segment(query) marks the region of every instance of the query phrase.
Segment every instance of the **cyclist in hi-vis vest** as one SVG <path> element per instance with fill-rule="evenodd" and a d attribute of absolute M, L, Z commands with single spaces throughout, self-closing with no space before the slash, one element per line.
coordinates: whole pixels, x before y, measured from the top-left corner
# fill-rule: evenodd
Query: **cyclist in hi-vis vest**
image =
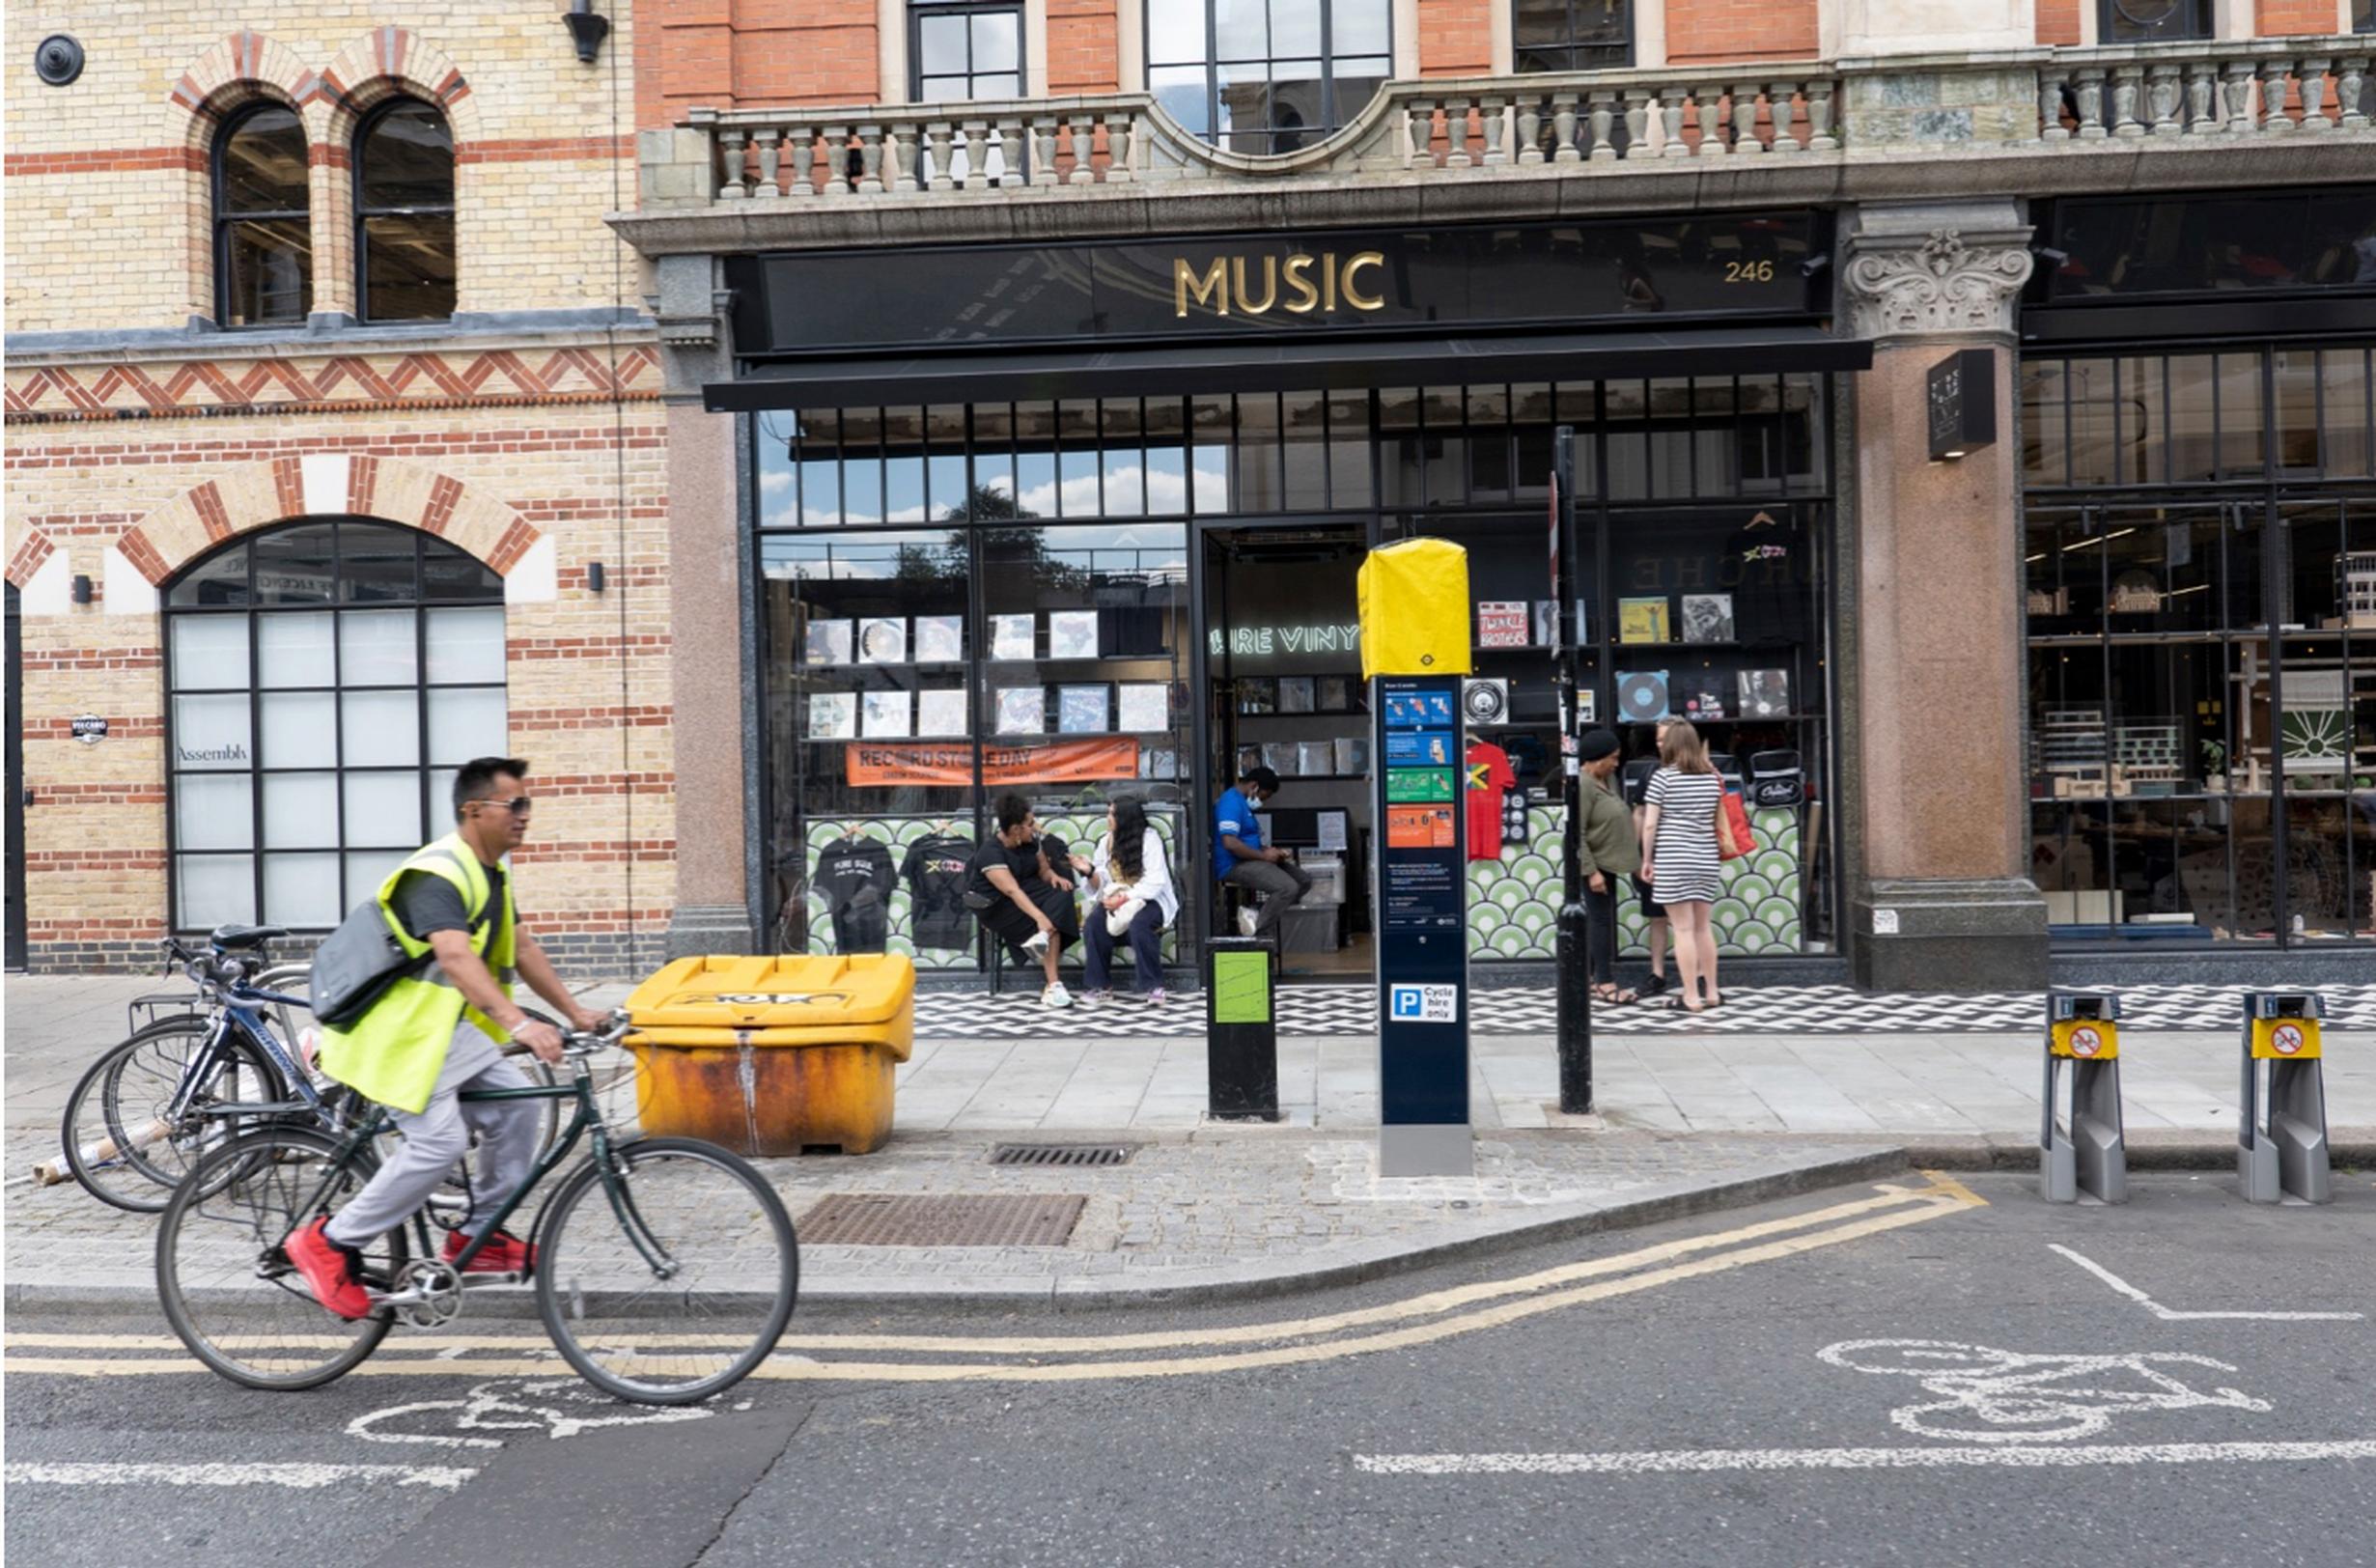
<path fill-rule="evenodd" d="M 293 1234 L 286 1248 L 322 1306 L 351 1320 L 372 1310 L 359 1275 L 359 1248 L 403 1221 L 431 1197 L 478 1133 L 481 1154 L 470 1187 L 473 1213 L 445 1241 L 445 1258 L 452 1260 L 530 1174 L 539 1144 L 540 1101 L 457 1102 L 460 1090 L 531 1086 L 525 1073 L 500 1053 L 499 1045 L 515 1037 L 546 1063 L 562 1059 L 563 1037 L 551 1024 L 531 1021 L 510 998 L 516 973 L 578 1030 L 596 1030 L 604 1018 L 574 1001 L 533 935 L 519 929 L 504 857 L 524 840 L 531 806 L 525 761 L 481 757 L 461 767 L 453 785 L 458 830 L 418 850 L 380 885 L 377 903 L 407 957 L 434 956 L 427 969 L 397 981 L 351 1027 L 324 1030 L 319 1064 L 329 1076 L 390 1108 L 404 1141 L 344 1209 Z M 469 1272 L 524 1273 L 531 1261 L 528 1244 L 499 1231 L 473 1259 Z"/>

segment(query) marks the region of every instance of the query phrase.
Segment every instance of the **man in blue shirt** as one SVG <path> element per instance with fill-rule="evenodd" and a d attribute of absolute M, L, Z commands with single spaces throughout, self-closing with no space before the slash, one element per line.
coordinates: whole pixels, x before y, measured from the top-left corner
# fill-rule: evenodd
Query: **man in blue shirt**
<path fill-rule="evenodd" d="M 1258 938 L 1272 936 L 1284 912 L 1309 892 L 1313 883 L 1283 849 L 1264 846 L 1257 812 L 1278 793 L 1281 781 L 1273 770 L 1259 765 L 1244 771 L 1237 787 L 1225 793 L 1216 803 L 1213 843 L 1216 878 L 1220 882 L 1248 889 L 1263 898 L 1253 935 Z"/>

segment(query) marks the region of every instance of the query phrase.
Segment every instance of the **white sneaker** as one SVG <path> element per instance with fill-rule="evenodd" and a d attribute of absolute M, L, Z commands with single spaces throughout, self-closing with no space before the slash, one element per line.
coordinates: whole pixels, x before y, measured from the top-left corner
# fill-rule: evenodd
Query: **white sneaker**
<path fill-rule="evenodd" d="M 1020 944 L 1025 952 L 1036 954 L 1044 953 L 1048 946 L 1049 938 L 1046 931 L 1036 930 L 1032 935 Z"/>
<path fill-rule="evenodd" d="M 1250 938 L 1255 937 L 1258 918 L 1258 911 L 1252 909 L 1240 909 L 1238 920 L 1241 937 Z"/>
<path fill-rule="evenodd" d="M 1074 1004 L 1074 998 L 1061 981 L 1047 986 L 1044 990 L 1041 1004 L 1044 1008 L 1053 1010 L 1070 1009 Z"/>

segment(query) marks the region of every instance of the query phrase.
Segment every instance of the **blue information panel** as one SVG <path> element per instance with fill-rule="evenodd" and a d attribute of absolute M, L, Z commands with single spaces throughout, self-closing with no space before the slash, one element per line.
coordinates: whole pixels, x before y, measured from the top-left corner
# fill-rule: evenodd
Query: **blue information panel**
<path fill-rule="evenodd" d="M 1375 778 L 1382 1115 L 1385 1125 L 1465 1125 L 1468 1119 L 1465 826 L 1459 787 L 1462 745 L 1459 677 L 1384 676 L 1375 681 L 1376 755 L 1384 760 Z"/>

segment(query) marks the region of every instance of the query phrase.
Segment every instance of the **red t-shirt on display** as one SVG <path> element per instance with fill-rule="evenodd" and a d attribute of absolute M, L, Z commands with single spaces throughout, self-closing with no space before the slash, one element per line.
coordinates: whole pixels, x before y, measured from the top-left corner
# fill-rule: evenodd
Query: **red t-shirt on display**
<path fill-rule="evenodd" d="M 1488 742 L 1471 742 L 1466 752 L 1467 855 L 1470 859 L 1498 859 L 1503 846 L 1503 792 L 1517 782 L 1505 750 Z"/>

